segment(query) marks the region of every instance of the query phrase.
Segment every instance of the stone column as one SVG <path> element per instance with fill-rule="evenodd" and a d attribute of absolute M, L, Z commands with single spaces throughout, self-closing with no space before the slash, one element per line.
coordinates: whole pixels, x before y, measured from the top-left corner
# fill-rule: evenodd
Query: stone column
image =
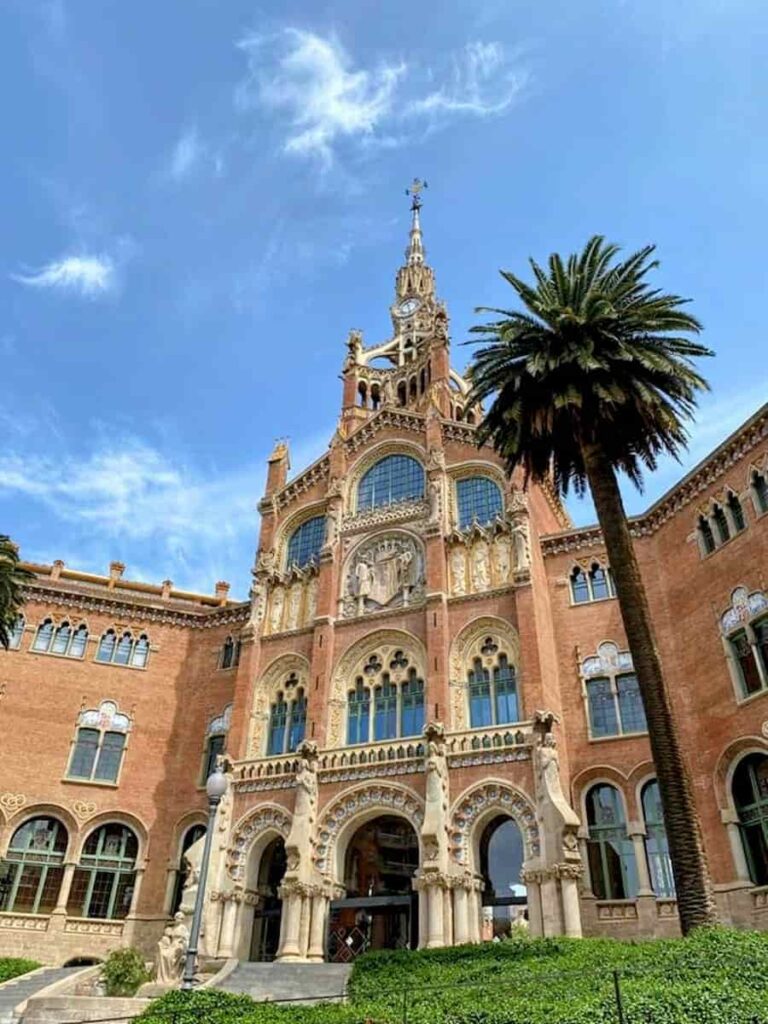
<path fill-rule="evenodd" d="M 67 906 L 74 874 L 77 866 L 76 862 L 65 863 L 57 902 L 52 914 L 66 916 L 67 912 Z"/>
<path fill-rule="evenodd" d="M 462 878 L 462 884 L 456 886 L 453 891 L 454 943 L 458 945 L 467 943 L 471 941 L 469 922 L 469 894 Z"/>
<path fill-rule="evenodd" d="M 427 889 L 428 915 L 428 935 L 426 948 L 440 948 L 444 946 L 443 891 L 437 879 L 433 879 Z"/>
<path fill-rule="evenodd" d="M 645 841 L 645 829 L 639 822 L 628 822 L 628 833 L 632 842 L 638 879 L 638 897 L 647 896 L 654 896 L 650 878 Z"/>
<path fill-rule="evenodd" d="M 418 948 L 426 948 L 428 935 L 428 921 L 429 917 L 428 910 L 427 892 L 423 886 L 419 886 L 417 890 L 418 894 L 418 933 L 419 939 L 418 944 Z"/>
<path fill-rule="evenodd" d="M 529 924 L 529 932 L 532 937 L 544 937 L 544 931 L 541 891 L 541 881 L 542 873 L 538 870 L 522 870 L 521 879 L 526 886 L 526 894 Z"/>
<path fill-rule="evenodd" d="M 300 896 L 300 918 L 299 941 L 299 954 L 302 959 L 306 958 L 309 945 L 310 922 L 312 905 L 313 901 L 311 896 L 307 895 Z"/>
<path fill-rule="evenodd" d="M 325 938 L 329 901 L 328 896 L 321 894 L 316 894 L 312 902 L 311 915 L 311 923 L 307 956 L 309 960 L 323 961 L 325 953 Z"/>
<path fill-rule="evenodd" d="M 468 893 L 469 925 L 470 941 L 478 944 L 481 940 L 481 905 L 480 901 L 481 883 L 475 882 Z"/>
<path fill-rule="evenodd" d="M 591 881 L 591 874 L 589 868 L 588 843 L 588 833 L 584 830 L 580 828 L 578 836 L 579 844 L 579 849 L 582 865 L 582 895 L 585 897 L 594 897 Z"/>
<path fill-rule="evenodd" d="M 295 890 L 291 889 L 283 894 L 283 905 L 281 921 L 281 932 L 277 960 L 292 959 L 299 959 L 299 940 L 301 921 L 301 896 Z"/>
<path fill-rule="evenodd" d="M 735 811 L 726 809 L 721 811 L 721 819 L 725 825 L 727 833 L 737 880 L 743 883 L 753 884 L 750 875 L 742 841 L 738 817 Z"/>
<path fill-rule="evenodd" d="M 222 923 L 219 942 L 218 957 L 229 959 L 234 958 L 235 938 L 237 931 L 237 923 L 242 897 L 240 893 L 231 892 L 227 894 L 224 900 Z"/>
<path fill-rule="evenodd" d="M 452 910 L 453 910 L 452 892 L 450 888 L 446 887 L 443 891 L 443 931 L 444 945 L 449 946 L 454 945 L 453 931 L 454 931 Z"/>
<path fill-rule="evenodd" d="M 563 919 L 565 935 L 569 937 L 578 938 L 582 937 L 582 931 L 578 885 L 578 880 L 581 874 L 581 869 L 579 865 L 571 865 L 567 864 L 561 866 L 559 871 L 563 914 Z"/>

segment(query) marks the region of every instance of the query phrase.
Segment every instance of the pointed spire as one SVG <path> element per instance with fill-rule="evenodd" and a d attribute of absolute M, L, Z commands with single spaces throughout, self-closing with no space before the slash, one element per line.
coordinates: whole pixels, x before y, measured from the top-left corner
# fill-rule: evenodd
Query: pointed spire
<path fill-rule="evenodd" d="M 396 289 L 399 300 L 407 296 L 432 297 L 434 293 L 434 278 L 431 270 L 425 263 L 425 255 L 420 220 L 420 210 L 422 206 L 421 192 L 427 187 L 427 182 L 415 177 L 410 187 L 404 191 L 411 197 L 411 211 L 412 215 L 408 246 L 405 251 L 405 264 L 398 272 Z"/>
<path fill-rule="evenodd" d="M 415 186 L 419 179 L 415 179 L 410 191 L 413 197 L 411 206 L 412 218 L 408 247 L 405 254 L 408 266 L 420 265 L 424 263 L 424 252 L 420 221 L 421 200 Z M 419 182 L 419 189 L 422 184 Z"/>

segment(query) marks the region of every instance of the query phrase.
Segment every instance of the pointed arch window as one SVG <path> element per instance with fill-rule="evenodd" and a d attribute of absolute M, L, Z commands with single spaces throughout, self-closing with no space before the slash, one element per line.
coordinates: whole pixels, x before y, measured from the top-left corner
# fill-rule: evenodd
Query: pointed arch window
<path fill-rule="evenodd" d="M 401 698 L 401 720 L 400 735 L 404 737 L 421 735 L 424 727 L 424 681 L 418 678 L 416 670 L 412 668 L 409 672 L 409 679 L 402 685 Z"/>
<path fill-rule="evenodd" d="M 347 743 L 351 745 L 368 742 L 371 701 L 370 696 L 370 689 L 364 685 L 362 678 L 358 678 L 355 687 L 348 695 L 347 734 Z"/>
<path fill-rule="evenodd" d="M 38 627 L 31 648 L 32 651 L 43 653 L 47 653 L 50 649 L 53 639 L 55 630 L 52 618 L 46 618 Z"/>
<path fill-rule="evenodd" d="M 138 841 L 134 831 L 119 823 L 109 823 L 102 826 L 90 834 L 85 842 L 78 866 L 74 873 L 67 909 L 69 916 L 102 919 L 124 919 L 130 911 L 135 887 L 136 861 L 138 853 Z"/>
<path fill-rule="evenodd" d="M 459 479 L 456 484 L 456 496 L 458 515 L 458 524 L 460 529 L 464 529 L 474 524 L 487 525 L 503 513 L 503 503 L 501 491 L 497 484 L 487 476 L 473 476 Z"/>
<path fill-rule="evenodd" d="M 734 492 L 729 492 L 726 504 L 736 533 L 741 532 L 746 529 L 746 523 L 743 508 L 739 498 Z"/>
<path fill-rule="evenodd" d="M 184 887 L 189 873 L 189 868 L 184 856 L 192 845 L 204 836 L 206 832 L 206 826 L 202 824 L 194 824 L 185 830 L 180 845 L 178 865 L 176 869 L 170 908 L 170 915 L 174 914 L 179 910 L 182 900 Z"/>
<path fill-rule="evenodd" d="M 354 689 L 349 691 L 347 701 L 347 742 L 351 745 L 372 741 L 381 742 L 394 738 L 420 735 L 424 725 L 424 681 L 404 651 L 396 650 L 386 659 L 376 653 L 369 656 L 363 670 L 366 680 L 361 676 L 357 677 Z"/>
<path fill-rule="evenodd" d="M 381 684 L 374 687 L 374 732 L 373 737 L 374 741 L 382 741 L 396 737 L 398 733 L 397 710 L 397 687 L 391 684 L 388 674 L 384 673 Z"/>
<path fill-rule="evenodd" d="M 717 537 L 719 543 L 722 544 L 728 541 L 731 535 L 729 525 L 724 510 L 719 504 L 715 504 L 713 508 L 711 517 Z"/>
<path fill-rule="evenodd" d="M 114 702 L 104 700 L 98 709 L 82 711 L 78 717 L 78 725 L 70 756 L 67 779 L 117 784 L 131 723 L 128 716 L 119 712 Z"/>
<path fill-rule="evenodd" d="M 414 458 L 401 454 L 393 454 L 380 460 L 363 475 L 358 486 L 357 501 L 357 512 L 410 500 L 414 500 L 424 498 L 425 478 L 423 466 Z"/>
<path fill-rule="evenodd" d="M 19 650 L 25 627 L 25 620 L 23 615 L 18 615 L 11 630 L 9 632 L 9 650 Z"/>
<path fill-rule="evenodd" d="M 716 544 L 714 534 L 709 520 L 703 516 L 699 517 L 697 530 L 699 537 L 702 553 L 705 555 L 712 553 L 716 548 Z"/>
<path fill-rule="evenodd" d="M 278 692 L 276 699 L 271 705 L 267 740 L 267 756 L 277 756 L 295 751 L 305 737 L 307 710 L 307 700 L 304 689 L 300 687 L 292 699 L 287 700 L 283 692 Z"/>
<path fill-rule="evenodd" d="M 240 639 L 236 639 L 231 636 L 227 636 L 222 647 L 220 658 L 220 669 L 227 669 L 233 668 L 239 665 L 241 649 L 241 643 Z"/>
<path fill-rule="evenodd" d="M 98 663 L 111 664 L 123 667 L 142 668 L 146 667 L 148 660 L 150 645 L 147 634 L 142 634 L 136 639 L 130 631 L 124 631 L 119 637 L 114 629 L 108 629 L 100 639 L 95 658 Z"/>
<path fill-rule="evenodd" d="M 570 579 L 572 599 L 574 604 L 586 603 L 591 600 L 589 586 L 586 573 L 579 566 L 572 571 Z"/>
<path fill-rule="evenodd" d="M 301 524 L 292 534 L 289 540 L 287 548 L 286 564 L 287 568 L 295 567 L 302 568 L 309 564 L 317 561 L 325 539 L 326 525 L 326 518 L 323 514 L 312 518 Z"/>
<path fill-rule="evenodd" d="M 753 470 L 751 477 L 751 487 L 755 508 L 758 514 L 762 514 L 768 512 L 768 481 L 766 478 L 766 474 Z"/>
<path fill-rule="evenodd" d="M 730 607 L 721 617 L 721 625 L 724 647 L 738 697 L 747 698 L 768 688 L 768 596 L 760 591 L 749 592 L 745 587 L 737 587 L 732 594 Z"/>
<path fill-rule="evenodd" d="M 35 914 L 50 914 L 56 906 L 63 876 L 63 864 L 68 842 L 67 830 L 58 819 L 51 817 L 35 817 L 22 824 L 12 836 L 5 859 L 0 864 L 0 911 Z"/>
<path fill-rule="evenodd" d="M 578 604 L 608 599 L 617 597 L 612 575 L 610 568 L 594 561 L 587 572 L 582 567 L 577 566 L 572 570 L 570 578 L 571 595 L 573 604 Z"/>
<path fill-rule="evenodd" d="M 469 707 L 471 729 L 511 723 L 519 721 L 519 709 L 515 668 L 510 663 L 506 654 L 498 652 L 498 644 L 490 637 L 484 641 L 483 651 L 494 658 L 493 664 L 487 667 L 479 656 L 473 660 L 473 667 L 468 673 Z"/>
<path fill-rule="evenodd" d="M 641 791 L 641 803 L 646 834 L 645 845 L 652 887 L 656 896 L 660 898 L 675 898 L 675 886 L 663 811 L 657 779 L 652 779 L 645 783 Z"/>
<path fill-rule="evenodd" d="M 755 885 L 768 885 L 768 755 L 755 753 L 747 756 L 739 763 L 733 776 L 732 793 L 740 824 L 741 836 L 750 876 Z"/>
<path fill-rule="evenodd" d="M 211 719 L 206 730 L 206 737 L 200 782 L 202 786 L 216 767 L 218 758 L 225 753 L 227 737 L 231 722 L 232 705 L 228 704 L 221 714 Z"/>
<path fill-rule="evenodd" d="M 623 804 L 619 791 L 612 785 L 602 783 L 594 786 L 588 791 L 586 799 L 588 830 L 588 858 L 593 892 L 598 899 L 633 899 L 637 892 L 637 874 L 633 843 L 628 837 Z"/>

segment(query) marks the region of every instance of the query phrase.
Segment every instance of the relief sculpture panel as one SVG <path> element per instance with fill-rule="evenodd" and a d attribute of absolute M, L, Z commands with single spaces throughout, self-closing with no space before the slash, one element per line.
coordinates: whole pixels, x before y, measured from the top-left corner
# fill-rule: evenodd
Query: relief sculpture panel
<path fill-rule="evenodd" d="M 420 542 L 413 536 L 403 533 L 389 533 L 371 538 L 358 547 L 349 562 L 344 578 L 344 590 L 341 603 L 341 613 L 343 617 L 353 617 L 384 609 L 420 603 L 424 598 L 424 554 Z"/>

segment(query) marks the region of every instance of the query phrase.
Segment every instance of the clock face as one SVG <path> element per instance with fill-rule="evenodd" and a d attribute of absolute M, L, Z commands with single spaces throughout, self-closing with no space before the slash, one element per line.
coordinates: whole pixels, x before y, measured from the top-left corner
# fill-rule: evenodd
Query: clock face
<path fill-rule="evenodd" d="M 398 317 L 408 317 L 417 311 L 421 303 L 417 298 L 409 298 L 404 300 L 396 307 L 395 312 Z"/>

